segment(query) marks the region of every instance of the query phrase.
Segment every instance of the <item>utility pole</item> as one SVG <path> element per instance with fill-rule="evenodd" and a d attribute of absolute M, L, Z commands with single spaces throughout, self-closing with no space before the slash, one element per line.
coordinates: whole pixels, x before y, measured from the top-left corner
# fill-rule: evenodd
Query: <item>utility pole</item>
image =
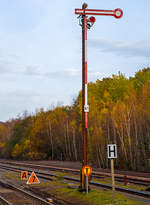
<path fill-rule="evenodd" d="M 91 16 L 92 17 L 88 18 L 87 15 L 98 15 L 113 16 L 116 18 L 121 18 L 123 14 L 122 10 L 121 9 L 109 10 L 99 10 L 87 9 L 88 6 L 85 2 L 82 6 L 82 9 L 75 9 L 75 14 L 80 15 L 78 16 L 79 20 L 79 24 L 82 28 L 82 131 L 83 157 L 82 165 L 80 182 L 81 182 L 80 186 L 81 190 L 85 191 L 86 187 L 86 178 L 83 171 L 83 167 L 87 165 L 87 149 L 88 121 L 88 114 L 89 110 L 87 92 L 87 84 L 88 86 L 87 77 L 87 29 L 90 29 L 93 25 L 95 22 L 95 17 Z"/>

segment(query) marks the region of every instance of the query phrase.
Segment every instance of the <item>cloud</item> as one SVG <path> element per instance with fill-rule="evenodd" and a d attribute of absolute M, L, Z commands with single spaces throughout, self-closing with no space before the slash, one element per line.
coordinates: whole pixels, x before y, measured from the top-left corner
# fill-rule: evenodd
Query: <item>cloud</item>
<path fill-rule="evenodd" d="M 124 41 L 115 41 L 107 39 L 91 39 L 88 41 L 88 45 L 95 48 L 99 49 L 102 52 L 106 52 L 113 53 L 117 55 L 121 55 L 127 57 L 141 57 L 150 58 L 150 43 L 146 41 L 140 41 L 132 43 L 131 43 Z"/>
<path fill-rule="evenodd" d="M 49 2 L 45 3 L 48 5 L 46 7 L 42 0 L 41 1 L 33 0 L 35 1 L 30 1 L 30 3 L 27 3 L 26 0 L 16 1 L 10 1 L 8 7 L 8 1 L 6 0 L 1 2 L 0 13 L 1 17 L 0 20 L 1 31 L 6 32 L 13 33 L 22 32 L 26 32 L 32 30 L 37 27 L 40 23 L 41 21 L 45 19 L 45 15 L 48 13 L 48 9 L 47 7 L 49 4 Z M 5 18 L 5 22 L 4 20 Z"/>
<path fill-rule="evenodd" d="M 7 76 L 10 75 L 8 76 L 12 75 L 16 75 L 15 76 L 19 74 L 22 75 L 39 75 L 40 73 L 38 69 L 39 69 L 39 66 L 37 65 L 31 65 L 27 66 L 22 64 L 24 63 L 20 63 L 19 57 L 14 55 L 10 56 L 7 56 L 7 58 L 0 58 L 0 72 L 1 76 L 2 74 Z"/>
<path fill-rule="evenodd" d="M 61 67 L 59 70 L 48 72 L 44 74 L 45 76 L 50 77 L 56 78 L 61 77 L 78 77 L 81 73 L 82 72 L 78 69 L 71 68 L 69 69 L 63 69 L 62 71 Z"/>
<path fill-rule="evenodd" d="M 10 75 L 15 74 L 21 72 L 22 72 L 22 66 L 19 64 L 18 63 L 20 59 L 20 57 L 14 54 L 8 54 L 5 58 L 4 56 L 3 58 L 4 54 L 0 54 L 1 55 L 0 60 L 0 74 L 6 75 Z"/>
<path fill-rule="evenodd" d="M 1 88 L 0 92 L 1 94 L 0 109 L 1 115 L 7 116 L 8 114 L 12 112 L 13 114 L 21 112 L 24 110 L 28 109 L 29 111 L 33 111 L 36 109 L 34 108 L 46 107 L 50 105 L 52 103 L 50 102 L 55 102 L 56 97 L 55 93 L 43 92 L 33 90 L 25 89 L 20 89 L 14 90 L 16 89 L 5 90 L 7 89 L 3 90 Z M 3 118 L 3 116 L 0 117 Z"/>
<path fill-rule="evenodd" d="M 17 65 L 11 64 L 11 65 L 7 63 L 0 63 L 0 72 L 1 76 L 2 74 L 6 76 L 14 75 L 18 74 L 22 74 L 23 72 L 21 67 L 23 66 Z"/>
<path fill-rule="evenodd" d="M 41 75 L 40 70 L 40 69 L 39 65 L 29 65 L 29 67 L 28 65 L 22 73 L 23 74 L 27 75 L 40 76 Z"/>
<path fill-rule="evenodd" d="M 73 79 L 78 78 L 82 75 L 82 68 L 65 68 L 67 69 L 58 68 L 54 70 L 50 69 L 52 68 L 47 69 L 51 71 L 46 72 L 45 70 L 47 70 L 41 65 L 36 64 L 30 65 L 24 65 L 19 62 L 19 60 L 12 58 L 14 59 L 9 58 L 0 58 L 0 74 L 3 75 L 11 77 L 11 76 L 18 77 L 22 76 L 27 77 L 46 78 L 56 79 L 60 78 L 64 79 L 68 78 L 68 77 Z M 100 78 L 104 75 L 99 72 L 92 69 L 88 69 L 88 77 L 90 81 L 99 78 Z"/>
<path fill-rule="evenodd" d="M 92 71 L 94 70 L 89 69 L 88 74 L 88 80 L 91 81 L 95 81 L 95 80 L 103 78 L 105 75 L 104 74 L 97 71 Z"/>
<path fill-rule="evenodd" d="M 34 90 L 34 88 L 30 89 L 25 88 L 23 89 L 19 88 L 17 89 L 13 88 L 9 89 L 9 91 L 6 89 L 0 88 L 1 97 L 0 104 L 0 113 L 1 113 L 0 117 L 0 121 L 5 121 L 13 117 L 14 119 L 19 113 L 23 113 L 26 109 L 29 113 L 33 113 L 41 108 L 47 109 L 51 109 L 51 107 L 58 105 L 68 104 L 69 101 L 71 101 L 69 95 L 68 97 L 67 93 L 63 93 L 62 90 L 59 92 L 53 89 L 53 90 L 48 89 L 40 91 L 39 89 Z M 66 96 L 65 97 L 65 98 L 62 97 Z"/>
<path fill-rule="evenodd" d="M 42 71 L 46 70 L 42 66 L 34 64 L 32 65 L 23 65 L 19 64 L 16 62 L 11 61 L 8 59 L 1 59 L 0 57 L 0 74 L 9 75 L 19 75 L 39 77 L 48 78 L 59 78 L 64 77 L 62 78 L 69 77 L 75 77 L 81 75 L 81 71 L 78 69 L 71 68 L 69 69 L 62 69 L 60 68 L 54 71 L 44 72 Z M 51 70 L 51 69 L 52 68 L 48 69 Z"/>
<path fill-rule="evenodd" d="M 43 74 L 48 77 L 55 78 L 66 78 L 70 77 L 70 79 L 73 78 L 71 79 L 75 78 L 78 78 L 82 76 L 82 68 L 80 69 L 76 69 L 70 68 L 72 69 L 65 69 L 60 71 L 60 70 L 52 72 L 47 73 Z M 104 74 L 94 70 L 90 69 L 88 69 L 88 77 L 89 81 L 93 81 L 94 79 L 94 81 L 100 78 L 104 77 Z"/>

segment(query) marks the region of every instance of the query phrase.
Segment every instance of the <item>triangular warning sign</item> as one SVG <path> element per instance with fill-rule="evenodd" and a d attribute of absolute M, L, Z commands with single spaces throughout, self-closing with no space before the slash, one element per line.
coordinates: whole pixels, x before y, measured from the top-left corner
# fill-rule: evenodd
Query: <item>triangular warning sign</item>
<path fill-rule="evenodd" d="M 27 184 L 35 184 L 40 183 L 40 182 L 35 173 L 33 172 L 32 172 L 27 182 Z"/>

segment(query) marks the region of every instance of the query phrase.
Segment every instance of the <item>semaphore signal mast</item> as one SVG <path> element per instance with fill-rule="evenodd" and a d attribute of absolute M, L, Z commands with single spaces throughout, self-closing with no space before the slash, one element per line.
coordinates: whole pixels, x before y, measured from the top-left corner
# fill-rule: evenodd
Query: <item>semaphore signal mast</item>
<path fill-rule="evenodd" d="M 88 125 L 88 114 L 89 110 L 87 92 L 87 84 L 88 86 L 87 77 L 87 29 L 89 29 L 92 27 L 96 20 L 95 17 L 93 17 L 96 15 L 108 16 L 112 16 L 118 19 L 122 17 L 123 16 L 123 12 L 122 10 L 118 8 L 114 10 L 101 10 L 91 9 L 87 9 L 88 6 L 85 2 L 82 6 L 82 9 L 75 9 L 75 14 L 80 15 L 78 16 L 79 20 L 79 24 L 82 28 L 82 129 L 83 149 L 83 157 L 81 175 L 80 181 L 81 183 L 80 188 L 83 190 L 87 189 L 86 188 L 86 182 L 83 169 L 87 164 L 87 145 Z M 95 15 L 90 17 L 86 17 L 89 15 Z"/>

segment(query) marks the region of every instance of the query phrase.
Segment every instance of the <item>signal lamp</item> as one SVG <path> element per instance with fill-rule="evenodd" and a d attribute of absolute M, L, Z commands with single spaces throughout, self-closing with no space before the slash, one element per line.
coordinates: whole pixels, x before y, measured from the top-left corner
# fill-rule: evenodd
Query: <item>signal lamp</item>
<path fill-rule="evenodd" d="M 91 17 L 87 19 L 87 28 L 90 29 L 92 27 L 96 20 L 95 17 L 91 16 Z"/>
<path fill-rule="evenodd" d="M 95 17 L 91 16 L 89 19 L 89 21 L 93 24 L 94 24 L 96 20 Z"/>

